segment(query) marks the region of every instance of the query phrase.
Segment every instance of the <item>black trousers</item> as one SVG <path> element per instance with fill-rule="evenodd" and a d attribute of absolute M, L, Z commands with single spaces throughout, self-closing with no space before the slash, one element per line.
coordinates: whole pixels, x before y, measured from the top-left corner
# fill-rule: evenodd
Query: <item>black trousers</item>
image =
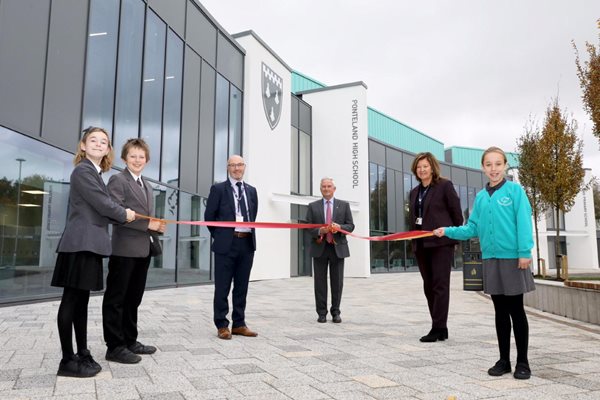
<path fill-rule="evenodd" d="M 107 287 L 103 299 L 102 309 L 104 338 L 109 351 L 119 346 L 128 346 L 136 343 L 138 335 L 137 323 L 138 319 L 138 308 L 141 303 L 145 288 L 150 260 L 150 256 L 141 258 L 129 257 L 111 256 L 108 265 Z"/>
<path fill-rule="evenodd" d="M 329 270 L 331 291 L 331 305 L 330 312 L 332 316 L 340 315 L 340 306 L 343 288 L 344 268 L 344 258 L 338 258 L 333 244 L 326 244 L 323 253 L 321 257 L 313 258 L 314 269 L 314 286 L 316 309 L 318 315 L 323 316 L 327 315 L 327 307 L 328 287 L 327 282 L 328 266 Z"/>
<path fill-rule="evenodd" d="M 229 254 L 221 254 L 215 253 L 215 270 L 214 274 L 215 284 L 214 298 L 213 302 L 214 320 L 215 325 L 218 329 L 230 326 L 227 317 L 229 310 L 228 298 L 233 282 L 232 303 L 233 307 L 232 316 L 232 328 L 246 326 L 245 319 L 246 298 L 247 296 L 249 279 L 254 257 L 254 253 L 252 237 L 240 238 L 234 237 Z"/>
<path fill-rule="evenodd" d="M 423 286 L 432 322 L 432 328 L 436 329 L 447 328 L 447 323 L 449 306 L 450 284 L 450 274 L 454 250 L 454 246 L 439 246 L 441 247 L 423 248 L 418 248 L 415 252 L 420 273 L 423 279 Z"/>
<path fill-rule="evenodd" d="M 500 359 L 510 361 L 510 351 L 511 319 L 516 344 L 517 354 L 517 363 L 528 363 L 528 344 L 529 332 L 528 321 L 525 312 L 523 302 L 523 294 L 511 296 L 501 295 L 491 295 L 495 310 L 495 321 L 500 355 Z"/>

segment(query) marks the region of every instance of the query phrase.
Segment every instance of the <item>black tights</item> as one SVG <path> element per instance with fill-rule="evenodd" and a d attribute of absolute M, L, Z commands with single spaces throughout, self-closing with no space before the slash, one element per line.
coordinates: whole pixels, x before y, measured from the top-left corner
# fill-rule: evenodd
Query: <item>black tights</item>
<path fill-rule="evenodd" d="M 72 339 L 73 327 L 74 329 L 78 352 L 87 349 L 87 331 L 88 303 L 90 294 L 90 290 L 85 290 L 65 287 L 63 293 L 61 303 L 58 311 L 57 322 L 62 351 L 63 355 L 63 359 L 68 360 L 74 355 Z"/>
<path fill-rule="evenodd" d="M 491 295 L 495 310 L 495 322 L 500 354 L 500 359 L 510 361 L 510 347 L 511 325 L 511 318 L 517 350 L 517 363 L 528 363 L 528 342 L 529 330 L 528 323 L 523 304 L 523 294 L 511 296 L 501 295 Z"/>

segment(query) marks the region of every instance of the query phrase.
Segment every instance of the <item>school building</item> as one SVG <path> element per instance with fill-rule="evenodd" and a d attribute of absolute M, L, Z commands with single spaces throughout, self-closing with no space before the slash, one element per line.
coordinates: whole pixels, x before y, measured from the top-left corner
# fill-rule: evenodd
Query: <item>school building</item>
<path fill-rule="evenodd" d="M 118 155 L 125 139 L 140 136 L 151 146 L 151 160 L 143 174 L 153 182 L 157 217 L 182 220 L 202 220 L 211 183 L 226 179 L 226 160 L 230 154 L 242 154 L 247 164 L 245 179 L 259 190 L 259 222 L 302 222 L 308 203 L 320 197 L 319 182 L 324 175 L 336 178 L 337 196 L 350 202 L 358 234 L 375 236 L 407 230 L 407 194 L 417 183 L 409 169 L 416 153 L 429 150 L 441 161 L 443 175 L 453 180 L 467 218 L 476 194 L 486 182 L 478 164 L 482 150 L 449 146 L 379 110 L 368 106 L 368 84 L 355 82 L 326 85 L 293 69 L 253 31 L 229 34 L 199 2 L 192 0 L 0 0 L 0 304 L 59 297 L 61 290 L 50 286 L 57 245 L 65 225 L 72 160 L 82 129 L 93 124 L 109 130 Z M 156 288 L 212 282 L 213 272 L 209 232 L 203 227 L 170 224 L 162 239 L 163 255 L 152 260 L 147 286 Z M 308 240 L 303 231 L 259 229 L 252 279 L 278 279 L 312 274 Z M 368 277 L 371 273 L 416 271 L 410 242 L 370 242 L 351 238 L 346 277 Z M 596 233 L 592 193 L 581 193 L 572 212 L 563 217 L 560 229 L 564 251 L 573 267 L 597 269 Z M 539 249 L 552 268 L 554 226 L 542 220 L 543 233 Z M 462 267 L 462 250 L 477 250 L 476 243 L 463 243 L 456 253 L 455 267 Z M 119 159 L 105 179 L 124 166 Z"/>

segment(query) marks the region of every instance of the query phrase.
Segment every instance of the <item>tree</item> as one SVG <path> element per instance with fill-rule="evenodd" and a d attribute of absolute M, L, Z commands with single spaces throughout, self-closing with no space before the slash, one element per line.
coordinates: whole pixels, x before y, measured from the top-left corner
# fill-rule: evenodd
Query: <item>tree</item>
<path fill-rule="evenodd" d="M 582 164 L 582 149 L 583 143 L 576 135 L 577 124 L 575 120 L 568 120 L 561 110 L 557 99 L 548 106 L 539 144 L 539 152 L 544 156 L 540 158 L 539 173 L 543 178 L 538 181 L 541 200 L 548 205 L 550 209 L 555 210 L 556 224 L 555 253 L 557 257 L 557 279 L 561 280 L 561 271 L 558 256 L 560 252 L 560 211 L 567 213 L 573 207 L 576 195 L 583 189 L 583 180 L 585 173 Z"/>
<path fill-rule="evenodd" d="M 540 188 L 540 183 L 544 178 L 540 167 L 544 161 L 543 159 L 545 155 L 540 150 L 539 142 L 541 138 L 541 134 L 538 126 L 531 120 L 526 125 L 523 135 L 517 139 L 517 143 L 519 158 L 519 165 L 518 174 L 519 182 L 524 188 L 532 207 L 534 222 L 536 248 L 537 252 L 537 272 L 539 275 L 541 270 L 540 266 L 541 262 L 539 244 L 539 230 L 538 223 L 549 207 L 542 199 Z"/>
<path fill-rule="evenodd" d="M 582 98 L 585 110 L 589 115 L 593 124 L 593 133 L 600 141 L 600 50 L 600 44 L 597 49 L 592 43 L 586 42 L 586 49 L 590 59 L 582 63 L 579 57 L 579 52 L 574 42 L 572 44 L 576 53 L 576 60 L 577 74 L 580 81 L 580 86 L 582 90 Z M 600 30 L 600 19 L 598 19 L 598 27 Z"/>

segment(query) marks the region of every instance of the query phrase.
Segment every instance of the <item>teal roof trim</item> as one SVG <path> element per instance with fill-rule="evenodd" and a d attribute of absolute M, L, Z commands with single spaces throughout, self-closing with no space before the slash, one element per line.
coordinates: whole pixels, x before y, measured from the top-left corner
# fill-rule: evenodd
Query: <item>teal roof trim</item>
<path fill-rule="evenodd" d="M 410 152 L 416 153 L 428 151 L 440 160 L 444 160 L 444 146 L 442 142 L 427 135 L 385 114 L 371 107 L 367 107 L 368 113 L 368 130 L 369 136 L 380 141 Z"/>
<path fill-rule="evenodd" d="M 459 146 L 451 146 L 447 150 L 451 151 L 451 159 L 453 164 L 476 169 L 481 169 L 481 158 L 485 150 L 483 149 Z M 506 152 L 507 159 L 509 167 L 519 167 L 519 154 L 512 152 Z"/>
<path fill-rule="evenodd" d="M 298 92 L 309 90 L 318 89 L 328 87 L 324 84 L 297 71 L 292 71 L 292 91 L 294 94 Z"/>

